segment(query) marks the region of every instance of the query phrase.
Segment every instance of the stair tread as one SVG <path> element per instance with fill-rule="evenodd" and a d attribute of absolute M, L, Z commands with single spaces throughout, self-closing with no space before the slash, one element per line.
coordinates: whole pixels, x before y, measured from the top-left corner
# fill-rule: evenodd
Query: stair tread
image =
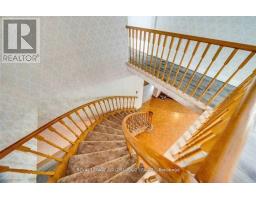
<path fill-rule="evenodd" d="M 114 129 L 122 130 L 121 124 L 113 122 L 108 120 L 104 120 L 101 124 L 102 124 L 111 128 L 116 128 Z"/>
<path fill-rule="evenodd" d="M 108 119 L 109 120 L 115 123 L 120 124 L 123 122 L 119 119 L 113 116 L 109 116 Z"/>
<path fill-rule="evenodd" d="M 128 167 L 135 163 L 135 159 L 130 157 L 129 155 L 125 155 L 125 156 L 117 158 L 117 159 L 106 162 L 100 165 L 95 166 L 86 170 L 82 172 L 78 172 L 71 175 L 69 175 L 58 180 L 58 182 L 63 183 L 73 182 L 88 183 L 101 183 L 107 180 L 113 176 L 118 173 L 118 171 Z"/>
<path fill-rule="evenodd" d="M 106 181 L 104 182 L 107 183 L 136 183 L 145 173 L 144 168 L 138 168 L 137 169 L 136 164 L 134 164 L 130 166 L 123 171 L 117 174 Z"/>
<path fill-rule="evenodd" d="M 85 141 L 81 142 L 78 149 L 77 154 L 81 154 L 95 152 L 106 150 L 112 149 L 115 148 L 122 147 L 126 146 L 126 142 L 123 140 L 124 141 L 117 140 L 119 141 L 114 140 L 116 141 L 111 140 L 113 141 Z"/>
<path fill-rule="evenodd" d="M 103 132 L 111 134 L 120 135 L 124 135 L 122 130 L 117 129 L 108 127 L 101 124 L 97 125 L 94 129 L 94 131 Z"/>
<path fill-rule="evenodd" d="M 88 134 L 85 140 L 81 142 L 77 150 L 77 154 L 72 156 L 69 160 L 68 167 L 66 172 L 66 176 L 61 178 L 58 182 L 64 183 L 65 182 L 85 182 L 89 183 L 104 182 L 119 182 L 121 183 L 136 182 L 143 176 L 144 172 L 136 170 L 136 161 L 135 157 L 130 157 L 126 144 L 125 138 L 123 133 L 121 124 L 124 117 L 131 112 L 119 112 L 109 117 L 96 126 L 93 131 Z"/>
<path fill-rule="evenodd" d="M 110 140 L 108 141 L 117 140 L 124 140 L 124 136 L 122 135 L 118 135 L 114 134 L 104 133 L 96 131 L 93 131 L 89 133 L 85 140 L 86 141 L 106 141 Z"/>
<path fill-rule="evenodd" d="M 89 168 L 94 167 L 95 166 L 106 162 L 128 154 L 128 152 L 127 147 L 120 147 L 122 148 L 109 149 L 111 150 L 97 152 L 86 154 L 81 154 L 72 156 L 69 161 L 67 174 L 73 174 L 79 172 L 80 169 Z"/>

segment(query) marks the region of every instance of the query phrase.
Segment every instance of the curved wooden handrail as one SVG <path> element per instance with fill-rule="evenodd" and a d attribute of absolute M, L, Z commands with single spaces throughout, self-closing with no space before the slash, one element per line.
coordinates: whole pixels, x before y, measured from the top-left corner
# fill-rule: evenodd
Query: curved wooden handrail
<path fill-rule="evenodd" d="M 151 123 L 152 117 L 153 112 L 138 112 L 127 115 L 124 119 L 122 123 L 122 127 L 130 154 L 134 154 L 133 149 L 137 156 L 138 162 L 140 158 L 144 161 L 157 173 L 168 182 L 197 182 L 187 171 L 158 153 L 150 147 L 143 143 L 143 144 L 135 137 L 134 132 L 138 135 L 138 132 L 144 132 L 147 128 L 150 129 L 152 125 Z"/>
<path fill-rule="evenodd" d="M 23 145 L 25 143 L 52 125 L 64 118 L 78 110 L 87 106 L 92 105 L 99 101 L 103 101 L 109 99 L 125 97 L 126 96 L 110 96 L 112 97 L 107 97 L 95 100 L 79 106 L 57 117 L 49 122 L 38 128 L 38 129 L 27 135 L 11 145 L 0 151 L 0 160 L 12 151 L 19 146 Z M 129 96 L 129 98 L 137 98 L 134 96 Z"/>
<path fill-rule="evenodd" d="M 135 103 L 136 96 L 112 96 L 110 97 L 100 98 L 87 103 L 77 107 L 71 110 L 52 120 L 44 125 L 11 145 L 0 151 L 0 159 L 4 158 L 14 151 L 21 151 L 26 153 L 30 153 L 36 156 L 42 156 L 48 159 L 57 161 L 58 165 L 54 171 L 40 171 L 36 170 L 22 169 L 12 168 L 8 166 L 0 166 L 0 173 L 7 172 L 15 172 L 29 174 L 36 174 L 45 175 L 50 177 L 49 182 L 55 182 L 61 177 L 65 174 L 65 170 L 70 157 L 75 154 L 80 142 L 84 140 L 89 132 L 106 117 L 116 112 L 124 111 L 133 111 Z M 44 142 L 49 145 L 58 149 L 64 152 L 64 156 L 61 158 L 46 154 L 46 153 L 30 149 L 24 144 L 33 139 Z M 39 134 L 48 129 L 51 133 L 59 136 L 70 144 L 67 148 L 59 146 L 55 141 L 51 141 L 51 139 Z M 57 128 L 52 127 L 57 123 L 60 123 L 63 127 L 67 128 L 69 134 L 75 136 L 75 140 L 73 141 L 68 138 Z M 64 121 L 66 120 L 73 124 L 77 129 L 76 130 L 69 124 Z M 78 123 L 80 120 L 84 127 L 82 128 Z M 80 112 L 84 113 L 85 118 L 83 119 Z M 75 115 L 79 121 L 75 120 L 72 115 Z M 85 120 L 88 120 L 90 124 L 88 125 Z"/>
<path fill-rule="evenodd" d="M 208 43 L 216 45 L 224 46 L 232 48 L 239 49 L 247 51 L 251 51 L 256 52 L 256 46 L 252 45 L 239 43 L 227 41 L 223 40 L 213 39 L 202 37 L 184 34 L 173 32 L 159 30 L 155 29 L 145 28 L 133 26 L 126 25 L 126 28 L 131 29 L 154 33 L 162 35 L 166 35 L 175 37 L 180 38 L 197 41 L 200 42 Z"/>
<path fill-rule="evenodd" d="M 202 165 L 196 176 L 200 181 L 205 182 L 226 182 L 230 181 L 234 172 L 236 165 L 238 161 L 244 145 L 249 134 L 255 126 L 256 122 L 256 79 L 254 79 L 241 101 L 231 119 L 229 123 L 218 140 Z"/>

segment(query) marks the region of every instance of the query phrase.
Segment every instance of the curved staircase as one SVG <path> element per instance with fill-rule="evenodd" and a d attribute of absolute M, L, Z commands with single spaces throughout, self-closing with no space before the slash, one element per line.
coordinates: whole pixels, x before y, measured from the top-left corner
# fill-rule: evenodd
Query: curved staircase
<path fill-rule="evenodd" d="M 93 183 L 100 182 L 127 183 L 131 183 L 136 182 L 144 175 L 143 168 L 137 168 L 136 163 L 136 159 L 129 154 L 121 126 L 122 119 L 131 112 L 120 112 L 110 116 L 94 128 L 94 130 L 89 133 L 84 141 L 80 143 L 77 154 L 72 156 L 69 161 L 68 166 L 66 173 L 66 176 L 57 181 L 63 183 L 68 182 L 86 182 Z"/>

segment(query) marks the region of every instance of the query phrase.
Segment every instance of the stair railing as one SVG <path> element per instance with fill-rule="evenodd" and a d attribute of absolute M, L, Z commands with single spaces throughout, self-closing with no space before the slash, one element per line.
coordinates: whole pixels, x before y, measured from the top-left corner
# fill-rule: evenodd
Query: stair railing
<path fill-rule="evenodd" d="M 148 118 L 149 113 L 145 112 L 134 113 L 127 116 L 123 121 L 122 126 L 130 153 L 135 153 L 139 163 L 141 159 L 157 172 L 163 178 L 169 182 L 228 182 L 231 178 L 248 135 L 255 126 L 256 112 L 256 77 L 255 79 L 256 69 L 254 72 L 221 103 L 213 111 L 194 133 L 188 138 L 183 139 L 183 144 L 179 144 L 180 147 L 176 153 L 172 154 L 173 159 L 170 160 L 157 153 L 155 150 L 142 143 L 134 136 L 134 131 L 137 135 L 139 131 L 143 132 L 148 129 L 143 127 L 152 127 Z M 171 170 L 171 173 L 165 171 L 164 169 Z"/>
<path fill-rule="evenodd" d="M 194 36 L 145 28 L 130 26 L 125 26 L 128 30 L 129 46 L 129 66 L 142 71 L 146 74 L 151 75 L 169 86 L 175 90 L 179 90 L 183 95 L 191 97 L 196 101 L 200 102 L 207 106 L 215 107 L 224 100 L 230 90 L 234 90 L 234 86 L 229 84 L 236 77 L 243 75 L 240 83 L 248 77 L 255 68 L 255 65 L 250 67 L 256 52 L 256 46 L 231 42 Z M 229 86 L 229 88 L 226 93 L 222 92 Z"/>
<path fill-rule="evenodd" d="M 55 182 L 65 174 L 69 158 L 76 153 L 79 145 L 86 137 L 91 130 L 104 119 L 111 114 L 121 111 L 134 111 L 135 107 L 135 96 L 113 96 L 109 97 L 98 99 L 80 106 L 58 117 L 51 121 L 4 149 L 0 153 L 0 160 L 7 158 L 13 153 L 17 152 L 22 152 L 37 156 L 43 157 L 49 161 L 53 160 L 58 163 L 53 171 L 43 171 L 10 167 L 13 164 L 0 166 L 0 173 L 12 172 L 17 173 L 28 174 L 43 175 L 48 176 L 48 182 Z M 26 145 L 29 142 L 35 138 L 38 142 L 42 142 L 48 145 L 48 147 L 52 147 L 64 153 L 62 157 L 57 157 L 55 154 L 51 155 L 45 152 L 41 152 L 40 150 L 34 150 Z M 63 140 L 69 145 L 66 146 L 60 146 L 50 135 L 54 135 Z M 46 132 L 51 134 L 45 135 Z"/>
<path fill-rule="evenodd" d="M 127 146 L 131 156 L 136 156 L 137 162 L 137 166 L 139 166 L 142 160 L 147 164 L 157 173 L 168 182 L 195 182 L 195 180 L 187 171 L 158 153 L 146 144 L 140 142 L 136 137 L 137 134 L 150 130 L 152 127 L 152 118 L 153 112 L 137 112 L 128 115 L 123 119 L 122 126 L 127 144 Z"/>

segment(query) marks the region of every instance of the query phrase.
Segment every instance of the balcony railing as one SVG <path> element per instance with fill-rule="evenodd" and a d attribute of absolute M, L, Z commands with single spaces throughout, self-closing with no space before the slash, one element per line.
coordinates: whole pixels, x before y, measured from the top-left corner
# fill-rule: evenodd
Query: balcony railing
<path fill-rule="evenodd" d="M 256 70 L 251 76 L 250 76 L 225 99 L 222 103 L 215 108 L 210 116 L 206 120 L 180 147 L 177 152 L 172 155 L 174 159 L 170 160 L 156 152 L 157 151 L 138 140 L 135 135 L 144 131 L 152 127 L 152 113 L 148 112 L 139 112 L 133 113 L 125 117 L 122 126 L 127 143 L 128 148 L 131 154 L 136 154 L 138 163 L 142 161 L 148 165 L 167 182 L 227 182 L 231 179 L 242 148 L 248 135 L 252 130 L 255 125 L 256 111 L 255 113 L 256 99 L 256 82 L 255 78 Z"/>
<path fill-rule="evenodd" d="M 133 127 L 136 122 L 136 113 L 131 114 L 124 119 L 123 126 L 128 145 L 137 155 L 138 159 L 141 159 L 154 169 L 163 178 L 169 182 L 227 182 L 231 179 L 242 149 L 248 135 L 252 130 L 255 125 L 256 87 L 256 83 L 255 79 L 256 73 L 255 57 L 256 47 L 254 46 L 175 33 L 137 27 L 127 26 L 129 37 L 129 66 L 150 79 L 157 79 L 164 84 L 175 91 L 181 92 L 213 108 L 211 112 L 199 126 L 188 136 L 182 137 L 182 141 L 171 154 L 170 160 L 158 154 L 151 148 L 141 144 L 139 140 L 132 136 L 132 130 L 128 127 Z M 159 169 L 166 169 L 174 169 L 172 173 L 164 172 L 159 173 Z"/>
<path fill-rule="evenodd" d="M 128 30 L 129 40 L 129 64 L 162 81 L 177 90 L 201 102 L 207 106 L 215 107 L 220 103 L 254 71 L 255 67 L 255 56 L 256 48 L 255 46 L 231 42 L 212 39 L 156 30 L 129 26 L 125 26 Z"/>

